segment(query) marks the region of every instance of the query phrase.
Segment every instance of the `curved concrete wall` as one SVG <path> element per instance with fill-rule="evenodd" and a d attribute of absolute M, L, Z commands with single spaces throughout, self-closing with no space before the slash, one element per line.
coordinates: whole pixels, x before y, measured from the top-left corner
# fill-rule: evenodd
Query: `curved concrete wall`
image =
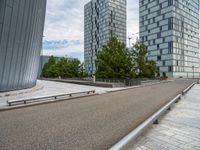
<path fill-rule="evenodd" d="M 41 48 L 42 46 L 42 40 L 44 24 L 45 15 L 46 7 L 46 0 L 0 0 L 0 91 L 7 91 L 20 89 L 33 87 L 36 83 L 39 65 Z"/>

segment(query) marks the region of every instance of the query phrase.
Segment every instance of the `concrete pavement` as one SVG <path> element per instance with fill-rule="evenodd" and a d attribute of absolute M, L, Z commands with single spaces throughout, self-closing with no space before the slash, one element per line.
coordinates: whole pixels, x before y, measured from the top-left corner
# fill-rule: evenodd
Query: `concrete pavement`
<path fill-rule="evenodd" d="M 179 103 L 175 105 L 173 109 L 161 119 L 159 124 L 157 125 L 152 125 L 152 127 L 143 135 L 139 137 L 136 141 L 131 143 L 128 147 L 127 150 L 154 150 L 158 149 L 167 150 L 200 150 L 200 95 L 200 84 L 196 84 L 190 91 L 187 95 L 185 95 Z"/>
<path fill-rule="evenodd" d="M 54 103 L 36 106 L 13 110 L 2 112 L 0 112 L 0 150 L 31 150 L 52 149 L 61 150 L 65 149 L 70 150 L 101 150 L 108 149 L 126 135 L 143 121 L 165 104 L 189 85 L 191 84 L 191 81 L 180 80 L 174 82 L 166 83 L 145 87 L 115 92 L 94 96 L 82 98 L 78 98 L 71 101 L 65 101 Z"/>
<path fill-rule="evenodd" d="M 22 90 L 16 91 L 6 92 L 0 93 L 0 108 L 6 106 L 7 104 L 7 100 L 14 100 L 30 98 L 38 97 L 51 96 L 64 94 L 80 92 L 94 90 L 99 94 L 117 90 L 123 89 L 125 88 L 108 88 L 98 87 L 83 85 L 73 84 L 69 83 L 65 83 L 50 81 L 38 80 L 37 82 L 37 86 L 33 88 L 29 89 Z M 11 96 L 6 96 L 6 95 L 10 95 Z"/>

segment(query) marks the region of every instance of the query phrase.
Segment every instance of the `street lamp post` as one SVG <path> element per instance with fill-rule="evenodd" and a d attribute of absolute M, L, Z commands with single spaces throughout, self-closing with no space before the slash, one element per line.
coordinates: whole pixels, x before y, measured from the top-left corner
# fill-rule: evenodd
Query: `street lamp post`
<path fill-rule="evenodd" d="M 128 37 L 129 41 L 129 50 L 131 47 L 131 41 L 132 37 Z"/>
<path fill-rule="evenodd" d="M 139 32 L 136 33 L 132 34 L 131 35 L 133 36 L 128 36 L 129 44 L 128 48 L 129 47 L 130 50 L 131 48 L 131 40 L 134 39 L 134 36 L 139 34 Z M 136 41 L 137 41 L 137 40 L 136 39 Z"/>
<path fill-rule="evenodd" d="M 134 36 L 139 34 L 139 32 L 132 34 Z M 137 40 L 138 36 L 137 38 L 136 36 L 136 42 Z"/>

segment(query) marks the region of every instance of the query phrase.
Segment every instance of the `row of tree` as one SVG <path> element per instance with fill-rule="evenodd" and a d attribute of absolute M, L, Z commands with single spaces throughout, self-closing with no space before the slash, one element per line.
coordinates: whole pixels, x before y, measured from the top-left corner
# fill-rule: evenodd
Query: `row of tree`
<path fill-rule="evenodd" d="M 157 72 L 156 68 L 157 69 L 155 61 L 147 60 L 147 47 L 143 43 L 138 41 L 133 47 L 129 50 L 124 43 L 120 42 L 116 37 L 112 37 L 102 49 L 97 55 L 96 66 L 97 70 L 96 71 L 96 77 L 99 78 L 110 79 L 141 78 L 153 78 Z M 51 78 L 60 77 L 65 78 L 84 77 L 88 76 L 84 69 L 84 65 L 77 59 L 71 59 L 63 58 L 56 60 L 52 55 L 48 62 L 44 66 L 42 73 L 42 77 Z"/>
<path fill-rule="evenodd" d="M 51 56 L 48 61 L 44 66 L 42 72 L 42 77 L 51 78 L 61 77 L 62 78 L 77 78 L 86 77 L 87 75 L 87 73 L 85 72 L 83 64 L 77 59 L 72 59 L 64 58 L 64 57 L 59 59 L 55 59 L 55 57 Z"/>
<path fill-rule="evenodd" d="M 117 38 L 113 37 L 112 37 L 105 46 L 103 46 L 102 50 L 98 53 L 97 58 L 96 65 L 97 69 L 96 76 L 99 78 L 119 78 L 117 79 L 126 78 L 154 78 L 157 72 L 156 62 L 151 60 L 147 60 L 147 48 L 143 43 L 139 41 L 129 50 L 124 43 L 120 42 Z"/>

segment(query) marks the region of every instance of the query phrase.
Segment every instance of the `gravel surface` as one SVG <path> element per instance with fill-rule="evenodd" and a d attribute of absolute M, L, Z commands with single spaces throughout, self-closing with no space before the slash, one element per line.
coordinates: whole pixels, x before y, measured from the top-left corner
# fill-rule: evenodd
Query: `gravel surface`
<path fill-rule="evenodd" d="M 104 94 L 100 95 L 82 98 L 78 98 L 70 101 L 65 101 L 42 105 L 1 112 L 0 113 L 0 150 L 68 150 L 102 150 L 107 149 L 117 142 L 153 113 L 188 86 L 192 82 L 188 80 L 178 80 L 173 82 L 160 84 L 151 86 Z"/>

